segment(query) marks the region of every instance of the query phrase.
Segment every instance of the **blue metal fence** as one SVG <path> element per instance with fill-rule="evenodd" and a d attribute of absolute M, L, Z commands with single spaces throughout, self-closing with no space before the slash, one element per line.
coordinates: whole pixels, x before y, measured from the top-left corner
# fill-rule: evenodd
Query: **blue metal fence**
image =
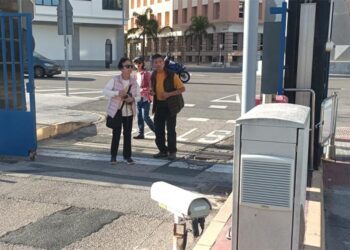
<path fill-rule="evenodd" d="M 33 58 L 32 19 L 31 14 L 21 13 L 10 13 L 0 12 L 0 113 L 0 155 L 29 156 L 33 158 L 37 149 L 36 126 L 36 115 L 34 85 Z M 29 74 L 26 83 L 24 75 L 25 71 Z"/>

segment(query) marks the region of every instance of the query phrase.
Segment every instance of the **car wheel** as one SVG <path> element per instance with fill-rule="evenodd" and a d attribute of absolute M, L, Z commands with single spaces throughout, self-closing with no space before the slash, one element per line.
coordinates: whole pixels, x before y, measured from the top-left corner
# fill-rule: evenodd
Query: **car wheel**
<path fill-rule="evenodd" d="M 36 78 L 40 78 L 44 77 L 44 69 L 41 67 L 38 66 L 34 68 L 34 73 Z"/>

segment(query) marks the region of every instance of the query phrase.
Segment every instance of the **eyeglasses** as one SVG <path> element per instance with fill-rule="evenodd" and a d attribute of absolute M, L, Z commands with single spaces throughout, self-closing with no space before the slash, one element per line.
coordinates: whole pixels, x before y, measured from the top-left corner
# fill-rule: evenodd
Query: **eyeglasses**
<path fill-rule="evenodd" d="M 133 65 L 123 65 L 123 69 L 124 68 L 132 69 L 133 67 Z"/>
<path fill-rule="evenodd" d="M 142 62 L 137 61 L 133 62 L 138 65 L 143 63 L 140 63 Z"/>

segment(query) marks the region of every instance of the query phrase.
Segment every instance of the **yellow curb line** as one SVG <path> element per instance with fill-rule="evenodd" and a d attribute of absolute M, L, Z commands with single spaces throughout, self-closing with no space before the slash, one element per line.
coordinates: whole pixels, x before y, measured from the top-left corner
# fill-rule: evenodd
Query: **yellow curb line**
<path fill-rule="evenodd" d="M 84 127 L 91 125 L 93 123 L 87 122 L 69 122 L 65 123 L 62 123 L 50 125 L 38 128 L 37 131 L 37 141 L 39 141 L 53 137 L 59 135 L 61 135 L 69 133 L 81 128 Z"/>
<path fill-rule="evenodd" d="M 193 249 L 194 250 L 210 250 L 211 248 L 215 243 L 219 235 L 224 227 L 226 223 L 229 219 L 232 213 L 232 192 L 224 204 L 220 209 L 216 216 L 214 218 L 210 223 L 207 229 L 206 229 L 201 237 Z"/>

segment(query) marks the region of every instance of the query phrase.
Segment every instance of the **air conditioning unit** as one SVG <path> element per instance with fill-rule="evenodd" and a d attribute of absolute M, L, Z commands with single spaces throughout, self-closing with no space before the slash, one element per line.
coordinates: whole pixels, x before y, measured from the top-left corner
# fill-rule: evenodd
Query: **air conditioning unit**
<path fill-rule="evenodd" d="M 292 104 L 264 104 L 256 107 L 236 120 L 235 137 L 235 145 L 233 189 L 232 236 L 232 249 L 239 250 L 293 250 L 300 249 L 302 245 L 305 225 L 304 214 L 304 207 L 306 195 L 306 186 L 307 176 L 310 111 L 308 107 Z"/>

